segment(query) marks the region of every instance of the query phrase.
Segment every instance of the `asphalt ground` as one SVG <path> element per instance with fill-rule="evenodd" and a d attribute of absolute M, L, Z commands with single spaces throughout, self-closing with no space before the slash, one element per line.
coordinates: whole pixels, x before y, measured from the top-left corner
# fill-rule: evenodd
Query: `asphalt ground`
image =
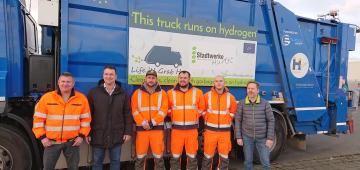
<path fill-rule="evenodd" d="M 354 121 L 355 126 L 354 133 L 350 134 L 340 134 L 336 137 L 332 136 L 322 135 L 312 135 L 306 137 L 306 150 L 301 150 L 294 147 L 289 144 L 287 144 L 284 150 L 276 160 L 272 162 L 272 169 L 287 170 L 297 169 L 304 170 L 360 170 L 360 110 L 353 110 L 352 113 Z M 230 170 L 238 170 L 243 169 L 243 165 L 242 160 L 232 160 Z M 255 169 L 261 169 L 261 165 L 254 165 Z"/>

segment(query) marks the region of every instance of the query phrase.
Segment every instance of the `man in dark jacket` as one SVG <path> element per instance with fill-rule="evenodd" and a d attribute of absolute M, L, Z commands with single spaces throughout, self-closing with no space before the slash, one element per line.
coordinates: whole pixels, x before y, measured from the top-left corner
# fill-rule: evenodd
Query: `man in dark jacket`
<path fill-rule="evenodd" d="M 125 142 L 130 140 L 132 132 L 132 116 L 130 112 L 130 99 L 126 91 L 125 91 L 120 87 L 120 83 L 116 81 L 117 77 L 116 68 L 112 66 L 105 66 L 103 73 L 103 80 L 100 80 L 98 86 L 92 89 L 89 93 L 88 98 L 93 120 L 91 124 L 92 129 L 90 133 L 91 137 L 87 138 L 87 142 L 91 144 L 92 148 L 93 162 L 92 170 L 101 170 L 104 158 L 105 149 L 109 149 L 110 165 L 110 170 L 119 170 L 120 168 L 121 145 Z"/>
<path fill-rule="evenodd" d="M 235 136 L 237 140 L 238 145 L 244 146 L 244 151 L 245 159 L 244 166 L 246 170 L 253 170 L 253 150 L 255 145 L 259 153 L 261 164 L 262 162 L 263 169 L 267 170 L 270 169 L 270 148 L 272 147 L 274 138 L 274 124 L 275 122 L 271 107 L 269 103 L 258 95 L 259 91 L 259 86 L 258 82 L 254 81 L 250 81 L 247 85 L 247 94 L 246 98 L 238 103 L 236 116 L 235 117 Z"/>

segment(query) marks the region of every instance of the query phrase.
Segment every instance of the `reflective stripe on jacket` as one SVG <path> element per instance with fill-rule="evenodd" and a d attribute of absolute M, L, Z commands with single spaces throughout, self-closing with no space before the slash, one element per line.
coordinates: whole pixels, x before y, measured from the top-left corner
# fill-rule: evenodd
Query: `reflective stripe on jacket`
<path fill-rule="evenodd" d="M 132 114 L 136 124 L 137 128 L 137 130 L 144 130 L 142 127 L 142 123 L 144 120 L 151 121 L 155 125 L 153 129 L 163 129 L 164 121 L 168 108 L 168 100 L 166 92 L 158 85 L 155 90 L 155 92 L 151 94 L 147 92 L 147 91 L 144 86 L 143 86 L 135 91 L 132 96 L 131 104 L 132 110 Z"/>
<path fill-rule="evenodd" d="M 67 102 L 64 102 L 62 97 L 58 91 L 52 91 L 47 93 L 41 97 L 35 108 L 35 112 L 33 118 L 33 131 L 36 137 L 37 138 L 41 139 L 46 137 L 57 142 L 62 143 L 79 136 L 88 136 L 90 129 L 91 116 L 88 101 L 84 95 L 79 92 L 73 91 L 70 96 Z"/>
<path fill-rule="evenodd" d="M 204 95 L 205 99 L 205 102 L 207 110 L 203 113 L 204 118 L 205 122 L 205 126 L 207 129 L 219 131 L 230 130 L 232 122 L 232 120 L 236 112 L 236 106 L 237 108 L 235 97 L 231 94 L 227 88 L 224 89 L 224 93 L 219 95 L 213 87 L 211 90 Z"/>
<path fill-rule="evenodd" d="M 172 120 L 173 128 L 178 129 L 193 129 L 198 128 L 198 120 L 200 116 L 205 109 L 205 105 L 203 93 L 200 89 L 194 87 L 190 84 L 188 89 L 189 90 L 185 92 L 181 91 L 178 83 L 174 88 L 168 91 L 169 103 L 169 110 L 168 114 L 169 114 Z"/>

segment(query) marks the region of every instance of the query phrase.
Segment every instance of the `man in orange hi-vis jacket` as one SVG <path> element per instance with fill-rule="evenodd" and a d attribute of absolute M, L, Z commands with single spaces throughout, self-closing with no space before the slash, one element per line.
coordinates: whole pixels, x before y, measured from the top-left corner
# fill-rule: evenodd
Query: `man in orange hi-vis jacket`
<path fill-rule="evenodd" d="M 164 159 L 163 161 L 164 143 L 164 119 L 168 110 L 168 100 L 166 92 L 161 88 L 157 81 L 157 74 L 155 70 L 150 70 L 146 73 L 145 80 L 142 86 L 133 93 L 132 98 L 131 104 L 132 108 L 132 112 L 136 125 L 136 152 L 137 158 L 135 162 L 135 170 L 145 170 L 145 158 L 148 152 L 149 144 L 154 157 L 155 167 L 154 169 L 159 170 L 165 170 Z"/>
<path fill-rule="evenodd" d="M 219 163 L 218 169 L 223 170 L 227 170 L 229 165 L 228 153 L 231 151 L 231 128 L 232 120 L 236 112 L 237 105 L 235 97 L 229 92 L 228 88 L 225 87 L 225 81 L 223 76 L 216 76 L 214 82 L 214 87 L 208 92 L 204 95 L 205 99 L 205 103 L 207 111 L 203 114 L 205 122 L 204 145 L 204 158 L 202 164 L 202 170 L 208 170 L 212 169 L 212 160 L 216 147 L 219 153 Z"/>
<path fill-rule="evenodd" d="M 190 73 L 187 71 L 181 71 L 178 76 L 178 82 L 173 89 L 171 89 L 167 92 L 169 100 L 169 115 L 172 121 L 171 146 L 172 158 L 170 162 L 172 170 L 180 170 L 180 157 L 182 153 L 184 146 L 186 151 L 187 159 L 187 169 L 194 170 L 192 169 L 197 169 L 197 162 L 196 155 L 198 148 L 198 122 L 201 115 L 205 108 L 203 93 L 200 89 L 193 87 L 190 81 Z"/>
<path fill-rule="evenodd" d="M 44 147 L 45 147 L 43 156 L 44 170 L 53 170 L 62 151 L 64 154 L 69 170 L 73 170 L 78 169 L 79 157 L 80 159 L 79 151 L 79 147 L 82 142 L 84 137 L 88 136 L 90 129 L 91 116 L 88 101 L 86 96 L 74 90 L 75 81 L 71 73 L 65 72 L 60 75 L 58 82 L 58 90 L 47 93 L 41 97 L 35 108 L 35 112 L 33 118 L 33 131 L 37 139 L 40 139 Z"/>

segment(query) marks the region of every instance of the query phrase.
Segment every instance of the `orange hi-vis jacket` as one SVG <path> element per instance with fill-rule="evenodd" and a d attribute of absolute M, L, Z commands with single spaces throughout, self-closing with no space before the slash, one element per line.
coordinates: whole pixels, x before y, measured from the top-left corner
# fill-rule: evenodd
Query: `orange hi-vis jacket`
<path fill-rule="evenodd" d="M 131 102 L 132 112 L 137 128 L 138 132 L 140 130 L 146 130 L 142 128 L 142 124 L 144 120 L 151 121 L 154 126 L 153 128 L 154 130 L 159 129 L 163 129 L 164 121 L 168 108 L 168 100 L 166 92 L 158 85 L 155 90 L 155 92 L 151 94 L 147 92 L 147 91 L 144 86 L 142 86 L 133 93 Z"/>
<path fill-rule="evenodd" d="M 64 101 L 59 91 L 55 91 L 49 92 L 42 96 L 40 100 L 37 104 L 35 108 L 35 112 L 33 118 L 33 131 L 37 139 L 42 139 L 46 137 L 59 143 L 63 143 L 75 138 L 79 136 L 82 137 L 88 136 L 90 129 L 91 116 L 88 102 L 86 96 L 73 90 L 67 102 Z"/>
<path fill-rule="evenodd" d="M 193 87 L 190 83 L 189 86 L 188 91 L 184 92 L 180 90 L 180 86 L 178 84 L 173 88 L 168 91 L 169 103 L 169 111 L 168 113 L 171 118 L 173 127 L 175 129 L 194 129 L 198 128 L 198 120 L 202 113 L 205 109 L 205 105 L 203 93 L 199 88 Z"/>
<path fill-rule="evenodd" d="M 214 86 L 211 90 L 204 95 L 205 98 L 206 112 L 203 112 L 204 116 L 205 124 L 205 128 L 210 130 L 221 131 L 225 131 L 230 130 L 231 126 L 232 120 L 236 112 L 237 105 L 235 97 L 231 94 L 227 88 L 224 89 L 224 93 L 222 94 L 218 94 L 214 88 Z"/>

